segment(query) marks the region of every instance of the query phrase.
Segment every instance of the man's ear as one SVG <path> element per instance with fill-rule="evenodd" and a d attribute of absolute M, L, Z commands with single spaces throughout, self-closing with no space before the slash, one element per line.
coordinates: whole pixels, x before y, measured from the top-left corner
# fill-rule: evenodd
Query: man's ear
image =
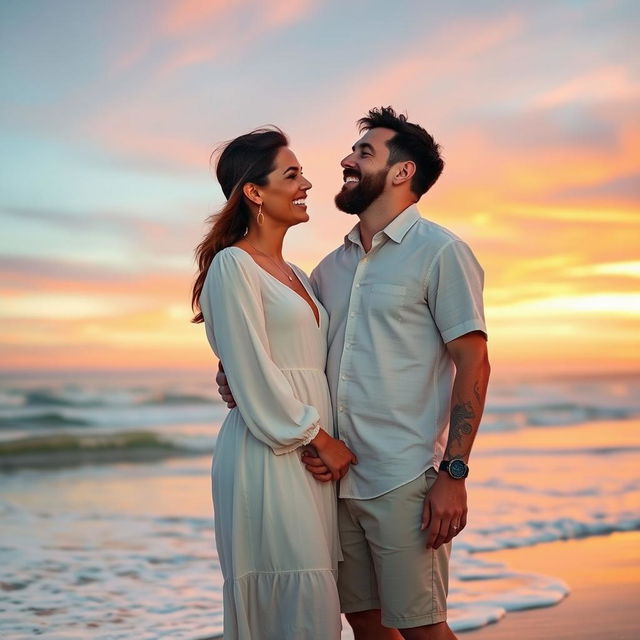
<path fill-rule="evenodd" d="M 252 202 L 257 205 L 262 205 L 262 198 L 259 191 L 258 186 L 253 183 L 246 183 L 243 187 L 243 192 L 246 197 Z"/>
<path fill-rule="evenodd" d="M 401 163 L 398 163 L 396 168 L 394 168 L 393 179 L 392 183 L 395 185 L 401 184 L 411 180 L 415 174 L 416 170 L 416 164 L 412 161 L 405 161 Z"/>

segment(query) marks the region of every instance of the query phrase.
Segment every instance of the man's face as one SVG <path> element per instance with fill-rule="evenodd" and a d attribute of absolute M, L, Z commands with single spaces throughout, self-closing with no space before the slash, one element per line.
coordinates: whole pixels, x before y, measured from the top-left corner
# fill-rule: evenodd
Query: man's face
<path fill-rule="evenodd" d="M 344 183 L 342 189 L 335 197 L 336 207 L 346 213 L 358 215 L 365 211 L 385 190 L 388 172 L 389 150 L 386 144 L 396 134 L 391 129 L 377 128 L 368 131 L 352 146 L 352 152 L 341 161 Z"/>

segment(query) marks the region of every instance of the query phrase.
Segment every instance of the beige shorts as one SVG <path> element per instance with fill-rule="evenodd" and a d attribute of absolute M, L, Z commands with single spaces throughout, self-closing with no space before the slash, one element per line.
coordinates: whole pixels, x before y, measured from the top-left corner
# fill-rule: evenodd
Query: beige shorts
<path fill-rule="evenodd" d="M 420 529 L 424 498 L 436 479 L 438 473 L 432 467 L 416 479 L 379 497 L 370 499 L 340 499 L 338 509 L 341 545 L 344 559 L 339 565 L 338 586 L 342 612 L 349 613 L 381 608 L 382 624 L 388 627 L 401 629 L 433 624 L 446 620 L 446 600 L 448 588 L 448 568 L 451 543 L 443 544 L 436 550 L 426 548 L 426 532 Z"/>

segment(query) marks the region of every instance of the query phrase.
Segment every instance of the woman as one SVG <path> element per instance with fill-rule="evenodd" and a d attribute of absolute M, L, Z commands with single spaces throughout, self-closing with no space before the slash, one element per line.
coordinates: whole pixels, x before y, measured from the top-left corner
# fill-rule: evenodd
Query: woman
<path fill-rule="evenodd" d="M 212 472 L 216 541 L 224 579 L 224 640 L 338 640 L 341 626 L 336 582 L 339 551 L 334 482 L 318 482 L 305 469 L 299 456 L 307 445 L 313 446 L 334 480 L 341 478 L 356 459 L 343 442 L 334 439 L 329 392 L 325 374 L 327 315 L 313 293 L 304 272 L 282 259 L 283 238 L 290 227 L 308 220 L 306 197 L 311 187 L 280 129 L 261 129 L 234 139 L 223 149 L 215 171 L 227 201 L 197 251 L 199 271 L 193 290 L 194 322 L 204 322 L 209 342 L 223 364 L 237 404 L 227 417 L 218 437 Z"/>

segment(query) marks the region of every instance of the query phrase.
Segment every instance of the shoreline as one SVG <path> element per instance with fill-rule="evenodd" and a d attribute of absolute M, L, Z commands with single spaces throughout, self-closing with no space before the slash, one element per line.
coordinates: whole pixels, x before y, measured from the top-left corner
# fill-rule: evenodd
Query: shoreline
<path fill-rule="evenodd" d="M 535 546 L 481 553 L 476 555 L 490 561 L 505 563 L 511 570 L 557 577 L 566 581 L 570 588 L 570 593 L 556 605 L 509 612 L 498 621 L 473 630 L 455 632 L 459 640 L 599 640 L 636 640 L 640 628 L 640 531 L 612 533 L 608 535 L 541 543 Z M 195 640 L 224 640 L 222 635 L 200 637 Z M 346 626 L 342 634 L 343 639 L 354 637 Z"/>
<path fill-rule="evenodd" d="M 562 601 L 552 606 L 509 612 L 497 622 L 472 630 L 458 633 L 460 640 L 543 640 L 550 638 L 562 640 L 635 640 L 640 632 L 640 530 L 539 544 L 535 546 L 477 554 L 485 560 L 504 562 L 512 570 L 547 575 L 562 579 L 569 585 L 570 592 Z"/>
<path fill-rule="evenodd" d="M 210 454 L 200 451 L 191 451 L 168 446 L 148 446 L 150 447 L 119 448 L 115 447 L 111 448 L 90 447 L 67 450 L 12 454 L 0 457 L 0 473 L 12 473 L 27 469 L 32 470 L 53 470 L 70 468 L 93 464 L 145 463 L 174 458 L 201 457 Z"/>

